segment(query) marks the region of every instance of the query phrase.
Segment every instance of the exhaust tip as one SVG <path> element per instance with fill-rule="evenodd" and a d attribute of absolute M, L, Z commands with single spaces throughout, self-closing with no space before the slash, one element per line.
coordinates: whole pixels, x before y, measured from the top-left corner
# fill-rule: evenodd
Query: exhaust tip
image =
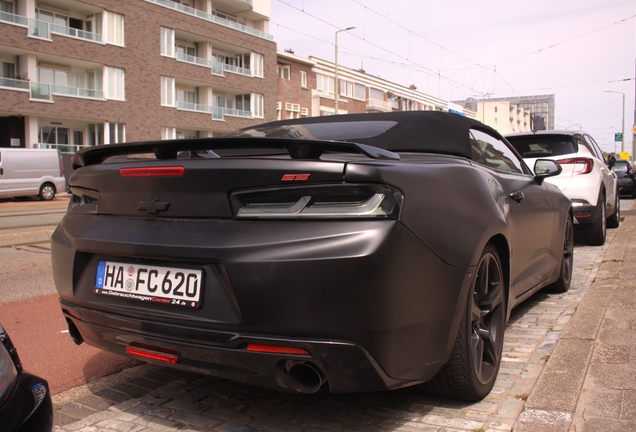
<path fill-rule="evenodd" d="M 73 321 L 67 318 L 66 320 L 68 325 L 69 334 L 73 341 L 76 345 L 81 345 L 84 341 L 79 331 L 73 322 Z"/>
<path fill-rule="evenodd" d="M 321 387 L 326 381 L 321 371 L 315 366 L 310 363 L 295 363 L 293 364 L 288 364 L 288 374 L 287 374 L 289 382 L 292 388 L 301 393 L 306 394 L 313 394 L 319 391 Z"/>

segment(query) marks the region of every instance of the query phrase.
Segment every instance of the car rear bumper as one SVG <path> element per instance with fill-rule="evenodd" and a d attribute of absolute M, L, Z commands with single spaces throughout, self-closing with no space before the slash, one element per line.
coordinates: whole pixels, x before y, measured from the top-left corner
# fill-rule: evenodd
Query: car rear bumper
<path fill-rule="evenodd" d="M 395 388 L 431 379 L 448 360 L 458 329 L 475 267 L 453 267 L 444 262 L 398 221 L 301 221 L 269 222 L 140 220 L 67 214 L 52 237 L 53 275 L 67 317 L 87 343 L 122 354 L 132 341 L 178 351 L 180 360 L 175 366 L 249 382 L 288 388 L 277 381 L 280 368 L 296 358 L 244 351 L 243 344 L 278 340 L 284 345 L 297 343 L 311 354 L 305 360 L 318 367 L 334 392 Z M 104 259 L 202 268 L 205 278 L 202 306 L 192 309 L 96 294 L 95 279 L 97 261 Z"/>
<path fill-rule="evenodd" d="M 151 352 L 168 353 L 177 357 L 175 364 L 167 360 L 141 359 L 151 363 L 168 365 L 179 369 L 221 377 L 236 381 L 295 392 L 314 393 L 323 383 L 327 383 L 333 393 L 358 391 L 394 389 L 419 383 L 411 380 L 396 380 L 387 375 L 368 352 L 358 344 L 344 341 L 294 338 L 279 338 L 201 329 L 196 327 L 180 326 L 113 315 L 75 306 L 61 299 L 61 307 L 71 329 L 90 345 L 123 355 L 127 355 L 127 347 L 142 347 Z M 295 378 L 292 368 L 300 365 L 314 369 L 321 382 L 313 389 L 311 376 L 304 380 Z M 307 351 L 307 355 L 249 351 L 248 346 L 254 345 L 277 348 L 293 348 Z"/>

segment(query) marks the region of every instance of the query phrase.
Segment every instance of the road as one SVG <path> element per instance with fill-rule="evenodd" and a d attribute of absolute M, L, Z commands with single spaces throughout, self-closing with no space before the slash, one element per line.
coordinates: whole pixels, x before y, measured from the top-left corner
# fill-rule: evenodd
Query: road
<path fill-rule="evenodd" d="M 50 236 L 68 206 L 68 197 L 63 195 L 50 202 L 31 200 L 17 201 L 0 199 L 0 322 L 7 330 L 17 348 L 25 369 L 48 380 L 53 395 L 89 382 L 95 378 L 111 374 L 139 363 L 125 357 L 105 352 L 87 345 L 76 346 L 68 335 L 66 323 L 61 313 L 51 271 Z"/>

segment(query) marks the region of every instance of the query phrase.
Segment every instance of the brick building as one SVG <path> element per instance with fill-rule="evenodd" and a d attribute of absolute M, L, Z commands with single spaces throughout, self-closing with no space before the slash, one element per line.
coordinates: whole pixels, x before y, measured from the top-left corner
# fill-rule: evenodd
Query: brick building
<path fill-rule="evenodd" d="M 82 146 L 162 138 L 215 136 L 276 118 L 276 46 L 268 32 L 271 0 L 63 0 L 46 3 L 33 0 L 0 0 L 0 147 L 54 147 L 71 153 Z"/>

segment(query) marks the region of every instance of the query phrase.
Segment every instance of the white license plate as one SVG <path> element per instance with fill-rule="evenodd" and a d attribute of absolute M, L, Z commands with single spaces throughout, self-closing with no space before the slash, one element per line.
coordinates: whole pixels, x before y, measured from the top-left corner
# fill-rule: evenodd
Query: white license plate
<path fill-rule="evenodd" d="M 95 281 L 96 293 L 135 300 L 195 308 L 199 306 L 199 302 L 202 286 L 202 270 L 188 269 L 148 265 L 141 265 L 108 261 L 98 261 Z"/>

